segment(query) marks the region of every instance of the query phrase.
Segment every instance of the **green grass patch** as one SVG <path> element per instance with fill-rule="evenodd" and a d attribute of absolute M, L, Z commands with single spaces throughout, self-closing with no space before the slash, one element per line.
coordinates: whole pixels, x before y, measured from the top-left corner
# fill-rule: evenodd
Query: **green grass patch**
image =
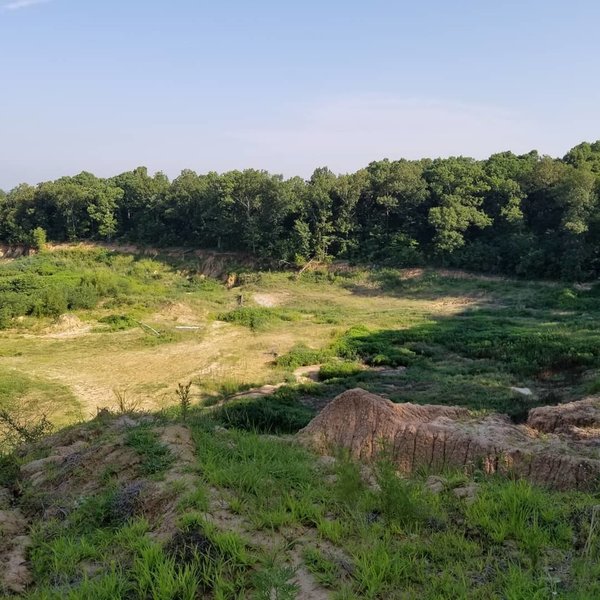
<path fill-rule="evenodd" d="M 138 322 L 129 315 L 117 314 L 103 316 L 97 321 L 103 325 L 107 325 L 107 328 L 100 328 L 97 330 L 105 332 L 124 331 L 139 326 Z"/>
<path fill-rule="evenodd" d="M 313 411 L 291 398 L 282 393 L 258 398 L 234 400 L 227 403 L 216 411 L 214 415 L 224 426 L 249 431 L 272 434 L 295 433 L 308 424 L 314 415 Z"/>
<path fill-rule="evenodd" d="M 338 378 L 347 378 L 352 377 L 362 372 L 364 369 L 363 365 L 354 361 L 332 361 L 321 366 L 319 372 L 319 379 L 323 381 Z"/>
<path fill-rule="evenodd" d="M 311 348 L 303 344 L 296 344 L 290 351 L 283 355 L 278 357 L 275 362 L 277 366 L 289 369 L 295 369 L 302 366 L 306 366 L 320 363 L 332 357 L 331 352 L 326 349 L 317 349 Z"/>
<path fill-rule="evenodd" d="M 300 315 L 296 312 L 284 309 L 280 309 L 261 307 L 239 307 L 231 311 L 219 314 L 217 318 L 223 321 L 247 327 L 253 331 L 262 330 L 278 323 L 295 321 L 299 319 Z"/>
<path fill-rule="evenodd" d="M 143 425 L 129 429 L 126 438 L 127 445 L 133 448 L 140 456 L 142 460 L 141 467 L 142 473 L 146 475 L 158 475 L 167 470 L 174 461 L 175 458 L 167 447 L 160 442 L 158 434 L 149 426 Z"/>

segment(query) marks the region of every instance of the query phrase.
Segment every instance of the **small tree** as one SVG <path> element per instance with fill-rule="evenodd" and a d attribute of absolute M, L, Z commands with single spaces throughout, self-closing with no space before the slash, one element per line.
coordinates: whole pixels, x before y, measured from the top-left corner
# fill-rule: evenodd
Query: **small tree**
<path fill-rule="evenodd" d="M 47 240 L 47 235 L 45 230 L 41 227 L 37 227 L 31 232 L 32 242 L 32 247 L 40 253 L 44 252 L 46 248 Z"/>
<path fill-rule="evenodd" d="M 183 422 L 187 421 L 189 410 L 191 404 L 190 397 L 190 390 L 192 383 L 190 380 L 187 384 L 178 383 L 176 394 L 179 399 L 181 415 Z"/>

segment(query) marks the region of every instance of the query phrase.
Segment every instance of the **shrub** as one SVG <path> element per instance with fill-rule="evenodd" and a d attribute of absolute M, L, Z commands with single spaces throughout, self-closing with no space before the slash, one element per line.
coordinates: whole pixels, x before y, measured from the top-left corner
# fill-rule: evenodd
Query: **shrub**
<path fill-rule="evenodd" d="M 331 353 L 325 350 L 317 350 L 309 347 L 304 344 L 297 344 L 287 353 L 277 358 L 276 365 L 281 367 L 293 369 L 302 366 L 317 364 L 330 357 Z"/>
<path fill-rule="evenodd" d="M 271 309 L 263 307 L 240 307 L 232 311 L 218 315 L 218 319 L 224 321 L 248 327 L 253 330 L 265 329 L 268 325 L 283 321 L 290 321 L 294 320 L 294 315 L 286 311 Z"/>
<path fill-rule="evenodd" d="M 56 317 L 65 313 L 68 309 L 68 304 L 65 291 L 62 289 L 52 287 L 46 290 L 43 296 L 41 303 L 36 306 L 35 312 L 37 316 L 49 316 Z"/>
<path fill-rule="evenodd" d="M 139 324 L 133 318 L 127 315 L 118 315 L 114 314 L 103 317 L 99 319 L 99 323 L 105 324 L 110 326 L 110 331 L 120 331 L 130 329 L 137 326 Z"/>
<path fill-rule="evenodd" d="M 67 298 L 68 304 L 68 308 L 72 310 L 83 309 L 92 309 L 97 305 L 99 298 L 96 288 L 89 282 L 82 281 L 78 286 L 70 290 L 69 290 Z"/>
<path fill-rule="evenodd" d="M 12 487 L 17 480 L 20 472 L 19 464 L 14 454 L 4 454 L 0 453 L 0 487 Z"/>
<path fill-rule="evenodd" d="M 319 373 L 319 379 L 323 381 L 335 378 L 342 378 L 351 377 L 360 373 L 363 371 L 363 367 L 359 362 L 341 361 L 327 363 L 321 366 Z"/>
<path fill-rule="evenodd" d="M 274 396 L 269 397 L 241 400 L 232 402 L 219 409 L 216 414 L 217 419 L 224 425 L 244 430 L 271 434 L 294 433 L 307 425 L 313 416 L 313 411 L 295 401 Z"/>
<path fill-rule="evenodd" d="M 10 446 L 16 446 L 22 443 L 30 443 L 35 442 L 50 434 L 53 430 L 53 426 L 44 414 L 40 415 L 35 421 L 30 418 L 25 419 L 10 411 L 5 409 L 0 409 L 0 431 L 4 431 L 4 441 Z"/>
<path fill-rule="evenodd" d="M 33 248 L 42 253 L 45 249 L 47 241 L 47 237 L 46 232 L 43 228 L 37 227 L 31 232 L 32 244 Z"/>
<path fill-rule="evenodd" d="M 11 312 L 9 308 L 3 306 L 0 310 L 0 330 L 5 329 L 9 327 L 11 323 Z"/>

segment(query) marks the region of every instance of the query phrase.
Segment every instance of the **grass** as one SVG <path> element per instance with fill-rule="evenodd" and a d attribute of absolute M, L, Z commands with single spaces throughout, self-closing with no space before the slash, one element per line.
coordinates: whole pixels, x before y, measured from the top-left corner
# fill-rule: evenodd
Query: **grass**
<path fill-rule="evenodd" d="M 315 407 L 324 403 L 345 389 L 359 386 L 398 401 L 460 405 L 479 411 L 499 410 L 520 421 L 531 406 L 573 400 L 600 389 L 600 307 L 596 293 L 542 282 L 458 278 L 451 273 L 425 271 L 419 276 L 396 270 L 306 273 L 297 278 L 287 273 L 248 274 L 231 290 L 182 266 L 94 249 L 50 253 L 0 265 L 0 295 L 11 307 L 0 334 L 0 404 L 23 410 L 45 407 L 58 425 L 80 418 L 84 406 L 89 414 L 112 402 L 112 389 L 134 390 L 143 399 L 141 409 L 164 408 L 162 419 L 175 419 L 178 382 L 194 381 L 192 404 L 185 414 L 196 447 L 195 481 L 190 489 L 183 480 L 169 483 L 177 521 L 173 526 L 173 544 L 160 543 L 151 534 L 160 526 L 154 515 L 140 515 L 126 503 L 128 489 L 108 464 L 102 490 L 67 504 L 61 520 L 38 518 L 48 505 L 44 490 L 20 489 L 19 465 L 24 458 L 0 455 L 0 484 L 21 494 L 15 500 L 27 514 L 38 515 L 29 556 L 35 581 L 25 597 L 33 600 L 136 597 L 169 598 L 292 598 L 298 593 L 296 568 L 306 570 L 333 598 L 585 599 L 600 597 L 599 494 L 552 492 L 498 477 L 471 476 L 481 486 L 472 505 L 453 496 L 451 487 L 468 481 L 463 473 L 447 475 L 449 486 L 437 496 L 429 492 L 421 475 L 401 480 L 383 455 L 368 478 L 364 468 L 341 455 L 335 461 L 320 461 L 290 436 L 310 421 Z M 135 477 L 156 483 L 177 463 L 150 425 L 127 431 L 125 442 L 140 458 Z M 59 338 L 47 330 L 53 316 L 37 309 L 36 298 L 63 302 L 47 290 L 63 288 L 68 309 L 92 326 L 92 333 Z M 266 398 L 229 400 L 212 409 L 198 402 L 208 397 L 220 402 L 243 389 L 287 380 L 288 384 Z M 274 308 L 236 305 L 238 294 L 279 293 L 283 304 Z M 320 382 L 298 385 L 292 372 L 300 366 L 320 364 Z M 164 334 L 159 337 L 129 325 L 140 320 Z M 70 307 L 68 294 L 79 294 L 87 304 Z M 530 398 L 511 391 L 512 386 L 532 388 Z M 176 330 L 178 324 L 198 323 L 199 331 Z"/>
<path fill-rule="evenodd" d="M 451 274 L 425 270 L 418 278 L 398 270 L 310 273 L 297 278 L 287 273 L 249 273 L 240 278 L 241 286 L 228 291 L 218 282 L 194 272 L 192 263 L 174 266 L 158 257 L 151 260 L 101 249 L 71 249 L 21 259 L 0 265 L 0 293 L 15 293 L 26 303 L 41 294 L 41 289 L 77 287 L 82 280 L 96 289 L 98 301 L 92 308 L 71 308 L 93 332 L 79 335 L 47 333 L 52 317 L 37 316 L 27 307 L 22 321 L 11 317 L 8 330 L 0 335 L 0 354 L 6 369 L 32 382 L 51 381 L 78 398 L 83 416 L 93 415 L 98 407 L 109 405 L 113 388 L 139 389 L 144 395 L 144 408 L 157 409 L 176 400 L 172 392 L 180 381 L 195 381 L 198 396 L 226 397 L 236 391 L 267 383 L 293 382 L 296 367 L 321 363 L 322 397 L 359 385 L 395 400 L 428 403 L 462 404 L 477 410 L 495 409 L 521 419 L 530 406 L 576 399 L 599 388 L 600 367 L 597 293 L 554 284 L 519 281 L 457 278 Z M 283 299 L 280 306 L 269 308 L 251 305 L 253 293 L 272 293 Z M 55 401 L 52 420 L 59 425 L 75 419 L 64 401 Z M 406 367 L 406 371 L 382 376 L 358 366 Z M 510 387 L 530 387 L 535 394 L 528 400 L 511 391 Z M 158 337 L 148 329 L 132 325 L 140 321 L 162 333 Z M 198 330 L 180 330 L 175 327 L 197 323 Z M 248 306 L 236 306 L 239 294 L 248 299 Z"/>
<path fill-rule="evenodd" d="M 214 429 L 217 422 L 202 409 L 192 408 L 187 420 L 196 448 L 199 482 L 190 490 L 181 489 L 177 509 L 179 517 L 171 538 L 162 545 L 148 535 L 158 524 L 133 513 L 129 518 L 114 511 L 123 506 L 121 488 L 109 483 L 102 493 L 79 498 L 61 521 L 39 520 L 33 530 L 30 556 L 34 582 L 27 599 L 105 597 L 195 598 L 201 596 L 220 598 L 295 598 L 299 590 L 291 560 L 299 561 L 317 584 L 334 598 L 381 598 L 401 596 L 416 599 L 593 598 L 599 591 L 597 562 L 600 557 L 600 538 L 595 521 L 599 497 L 578 492 L 550 492 L 524 482 L 473 474 L 480 488 L 473 504 L 455 498 L 451 487 L 469 481 L 463 473 L 447 473 L 448 488 L 436 495 L 428 491 L 421 476 L 402 480 L 383 454 L 372 469 L 377 485 L 368 484 L 363 468 L 342 454 L 334 461 L 318 461 L 312 453 L 289 440 L 242 429 Z M 128 432 L 128 440 L 142 456 L 156 457 L 158 442 L 143 425 Z M 212 520 L 226 505 L 229 521 Z"/>
<path fill-rule="evenodd" d="M 240 400 L 229 402 L 217 410 L 214 416 L 225 426 L 250 431 L 273 434 L 295 433 L 308 424 L 314 415 L 313 411 L 281 393 L 272 396 L 255 399 Z"/>
<path fill-rule="evenodd" d="M 130 429 L 126 437 L 126 444 L 134 449 L 140 456 L 142 460 L 141 467 L 142 474 L 147 475 L 158 475 L 166 471 L 173 462 L 175 458 L 166 446 L 161 444 L 156 433 L 148 426 L 140 425 Z"/>
<path fill-rule="evenodd" d="M 227 322 L 247 327 L 254 331 L 265 329 L 278 323 L 294 321 L 299 319 L 299 315 L 293 311 L 261 307 L 239 307 L 229 312 L 218 314 L 218 319 Z"/>

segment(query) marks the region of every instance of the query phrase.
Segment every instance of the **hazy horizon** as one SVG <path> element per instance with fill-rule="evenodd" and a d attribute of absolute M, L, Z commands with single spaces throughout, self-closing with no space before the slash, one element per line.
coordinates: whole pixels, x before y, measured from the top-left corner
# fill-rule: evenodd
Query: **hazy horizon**
<path fill-rule="evenodd" d="M 319 165 L 340 173 L 354 171 L 374 160 L 462 155 L 481 158 L 507 150 L 520 154 L 533 150 L 559 157 L 579 142 L 600 139 L 600 84 L 594 76 L 600 44 L 596 31 L 600 6 L 588 0 L 569 4 L 532 0 L 485 7 L 471 0 L 452 6 L 437 0 L 425 6 L 377 0 L 366 6 L 358 2 L 308 2 L 286 6 L 272 1 L 211 3 L 186 0 L 119 3 L 115 0 L 83 5 L 72 0 L 0 0 L 0 61 L 4 91 L 0 98 L 0 189 L 8 190 L 21 182 L 34 183 L 86 170 L 107 177 L 143 165 L 174 178 L 184 167 L 200 172 L 253 168 L 306 177 Z"/>

